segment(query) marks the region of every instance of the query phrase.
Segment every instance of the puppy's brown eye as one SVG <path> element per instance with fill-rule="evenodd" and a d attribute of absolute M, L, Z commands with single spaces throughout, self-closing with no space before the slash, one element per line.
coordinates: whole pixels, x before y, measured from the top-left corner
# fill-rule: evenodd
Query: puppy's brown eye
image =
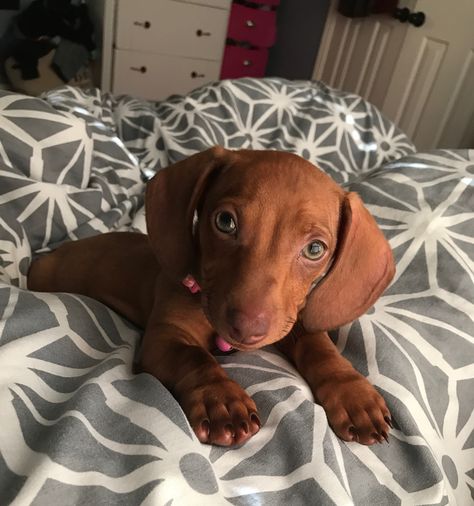
<path fill-rule="evenodd" d="M 233 216 L 230 212 L 222 211 L 217 214 L 215 220 L 216 227 L 222 232 L 226 234 L 233 234 L 236 232 L 237 228 L 236 222 Z"/>
<path fill-rule="evenodd" d="M 310 243 L 306 245 L 302 252 L 304 256 L 310 260 L 319 260 L 324 254 L 326 250 L 326 245 L 322 242 L 317 240 Z"/>

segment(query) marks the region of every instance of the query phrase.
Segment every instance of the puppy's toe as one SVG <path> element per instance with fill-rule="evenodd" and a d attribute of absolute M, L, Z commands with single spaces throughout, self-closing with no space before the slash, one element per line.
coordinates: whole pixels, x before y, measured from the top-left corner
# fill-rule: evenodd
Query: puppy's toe
<path fill-rule="evenodd" d="M 196 435 L 201 443 L 207 443 L 209 442 L 210 432 L 210 423 L 209 419 L 205 418 L 203 420 L 196 425 L 193 429 Z"/>
<path fill-rule="evenodd" d="M 357 436 L 354 425 L 347 412 L 341 404 L 338 404 L 330 409 L 326 408 L 326 414 L 328 418 L 329 423 L 331 427 L 338 437 L 346 441 L 353 441 L 357 440 Z"/>
<path fill-rule="evenodd" d="M 210 430 L 209 443 L 224 446 L 229 446 L 234 444 L 235 434 L 235 429 L 230 415 L 225 404 L 219 402 L 208 405 L 208 411 L 210 419 Z"/>
<path fill-rule="evenodd" d="M 376 406 L 368 410 L 368 413 L 370 417 L 376 433 L 379 436 L 388 443 L 388 433 L 390 429 L 391 417 L 385 415 L 385 411 Z"/>

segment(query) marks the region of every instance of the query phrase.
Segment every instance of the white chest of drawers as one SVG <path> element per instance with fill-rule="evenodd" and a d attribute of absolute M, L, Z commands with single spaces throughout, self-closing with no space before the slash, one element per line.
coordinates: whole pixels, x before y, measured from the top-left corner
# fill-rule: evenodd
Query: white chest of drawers
<path fill-rule="evenodd" d="M 220 71 L 226 36 L 231 0 L 198 0 L 194 2 L 181 0 L 103 0 L 100 8 L 96 2 L 89 2 L 92 17 L 102 29 L 102 88 L 117 94 L 128 94 L 152 100 L 160 100 L 177 93 L 185 93 L 205 83 L 219 78 Z"/>

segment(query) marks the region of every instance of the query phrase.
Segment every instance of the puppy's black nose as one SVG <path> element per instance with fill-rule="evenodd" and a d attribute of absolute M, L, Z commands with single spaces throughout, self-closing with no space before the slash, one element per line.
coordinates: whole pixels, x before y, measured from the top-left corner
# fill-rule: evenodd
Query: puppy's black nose
<path fill-rule="evenodd" d="M 270 318 L 266 312 L 258 310 L 255 311 L 249 310 L 244 311 L 236 308 L 229 308 L 227 311 L 227 322 L 229 326 L 229 333 L 233 340 L 250 344 L 255 343 L 263 339 L 268 332 L 270 324 Z"/>

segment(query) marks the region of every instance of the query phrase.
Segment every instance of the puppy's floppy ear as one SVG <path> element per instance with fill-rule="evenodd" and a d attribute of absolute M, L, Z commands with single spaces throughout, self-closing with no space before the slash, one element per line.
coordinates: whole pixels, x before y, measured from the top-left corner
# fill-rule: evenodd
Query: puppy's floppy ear
<path fill-rule="evenodd" d="M 148 234 L 152 248 L 164 272 L 177 279 L 182 279 L 191 272 L 196 255 L 192 233 L 194 213 L 209 181 L 209 176 L 225 163 L 231 152 L 221 147 L 216 146 L 178 162 L 161 170 L 148 182 L 146 190 L 146 221 Z"/>
<path fill-rule="evenodd" d="M 335 329 L 357 318 L 366 312 L 374 303 L 391 281 L 395 272 L 395 266 L 390 246 L 371 215 L 364 206 L 359 196 L 354 193 L 347 193 L 342 206 L 337 245 L 334 261 L 327 275 L 308 297 L 307 303 L 300 316 L 306 330 L 310 331 Z"/>

